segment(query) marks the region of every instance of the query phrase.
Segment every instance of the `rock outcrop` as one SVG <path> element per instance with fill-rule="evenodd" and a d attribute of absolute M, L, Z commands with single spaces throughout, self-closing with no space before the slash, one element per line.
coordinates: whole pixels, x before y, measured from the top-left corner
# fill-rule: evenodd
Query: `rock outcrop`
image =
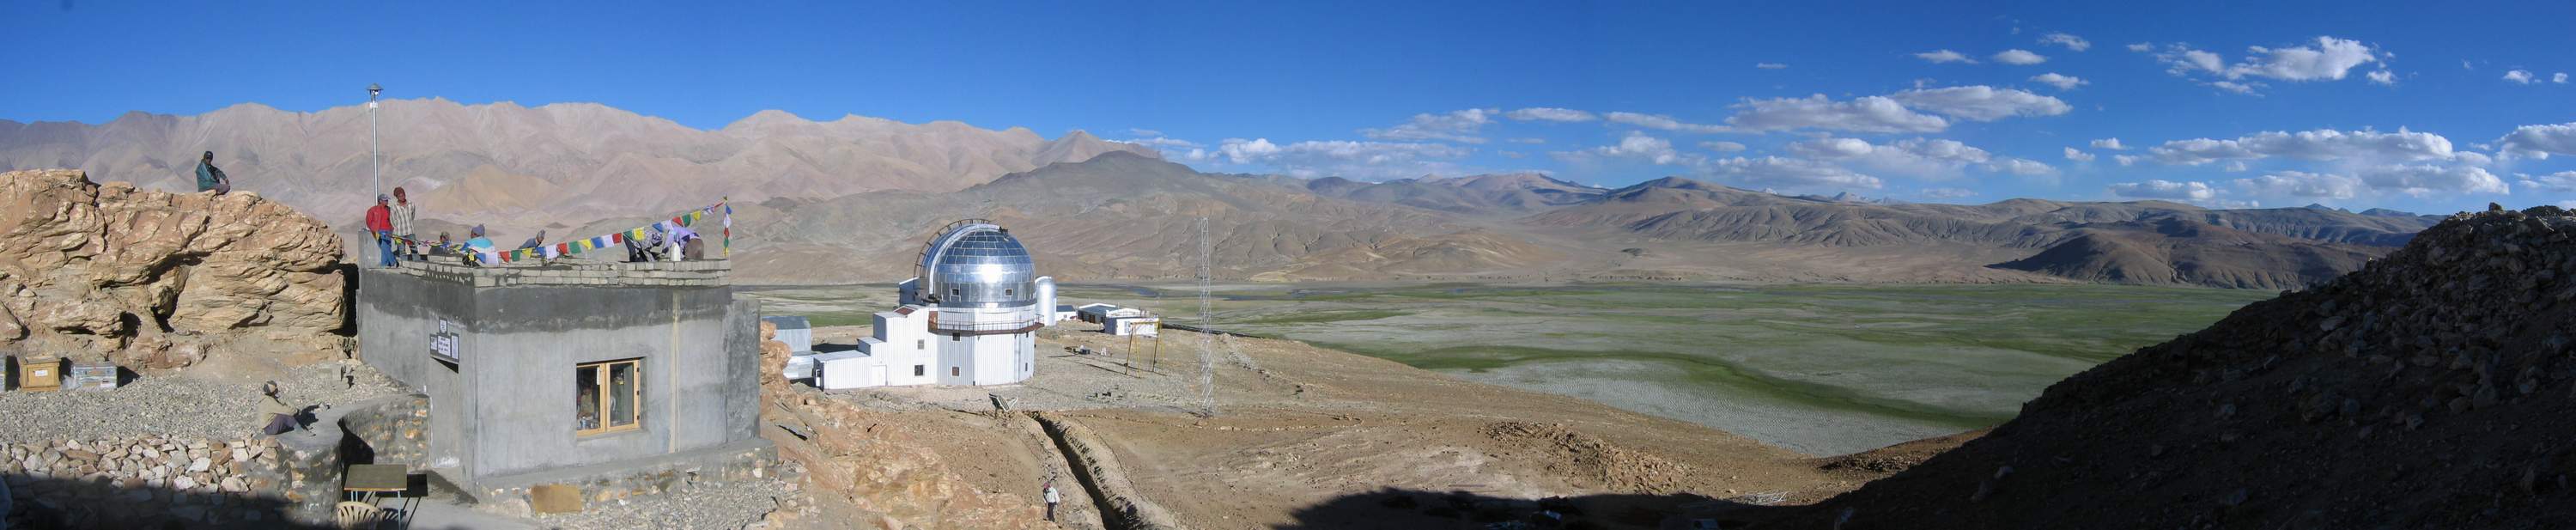
<path fill-rule="evenodd" d="M 2405 248 L 2327 284 L 2245 307 L 2210 328 L 2135 352 L 2055 384 L 1990 434 L 1764 528 L 2576 528 L 2576 346 L 2576 216 L 2546 206 L 2518 212 L 2500 209 L 2454 216 L 2418 235 Z"/>
<path fill-rule="evenodd" d="M 105 361 L 140 370 L 177 369 L 228 351 L 257 352 L 305 362 L 337 357 L 347 350 L 344 276 L 336 272 L 343 246 L 324 223 L 250 192 L 224 195 L 146 191 L 120 181 L 98 185 L 77 169 L 0 172 L 0 350 Z"/>

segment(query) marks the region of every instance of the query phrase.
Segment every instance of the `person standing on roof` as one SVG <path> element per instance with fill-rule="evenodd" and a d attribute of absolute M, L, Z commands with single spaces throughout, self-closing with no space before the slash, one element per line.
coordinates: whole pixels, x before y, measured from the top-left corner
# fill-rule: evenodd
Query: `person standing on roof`
<path fill-rule="evenodd" d="M 393 227 L 391 220 L 390 196 L 380 194 L 376 205 L 367 210 L 365 220 L 366 228 L 373 234 L 380 250 L 381 266 L 390 268 L 396 266 L 396 259 L 394 250 Z"/>
<path fill-rule="evenodd" d="M 198 192 L 213 192 L 218 195 L 228 193 L 231 187 L 228 178 L 225 173 L 213 164 L 213 155 L 212 151 L 205 151 L 200 162 L 195 169 Z"/>
<path fill-rule="evenodd" d="M 407 254 L 415 261 L 421 260 L 421 253 L 418 247 L 414 223 L 417 207 L 408 201 L 406 191 L 400 187 L 393 189 L 394 202 L 390 208 L 392 233 L 398 238 L 398 256 Z"/>

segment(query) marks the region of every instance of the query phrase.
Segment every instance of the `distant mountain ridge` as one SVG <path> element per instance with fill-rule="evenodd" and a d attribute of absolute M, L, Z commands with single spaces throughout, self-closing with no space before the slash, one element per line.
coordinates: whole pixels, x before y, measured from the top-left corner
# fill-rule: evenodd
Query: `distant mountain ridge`
<path fill-rule="evenodd" d="M 820 123 L 779 111 L 763 111 L 716 130 L 697 130 L 663 119 L 591 103 L 558 103 L 529 108 L 508 102 L 466 105 L 440 99 L 386 100 L 380 113 L 385 186 L 488 201 L 425 203 L 424 217 L 467 218 L 498 216 L 557 223 L 707 205 L 724 196 L 751 202 L 775 198 L 824 198 L 876 190 L 956 191 L 1010 173 L 1060 162 L 1078 162 L 1114 150 L 1158 157 L 1151 148 L 1102 140 L 1079 130 L 1051 140 L 1023 128 L 989 130 L 949 121 L 912 124 L 854 115 Z M 308 114 L 244 103 L 193 117 L 131 113 L 102 124 L 0 121 L 0 169 L 79 168 L 101 180 L 122 180 L 164 189 L 193 189 L 192 171 L 199 153 L 210 151 L 242 190 L 256 192 L 334 222 L 353 217 L 372 202 L 368 114 L 363 106 L 336 107 Z M 480 209 L 487 204 L 542 206 L 542 212 Z"/>
<path fill-rule="evenodd" d="M 2094 282 L 2293 288 L 2339 275 L 2402 244 L 2440 218 L 2380 209 L 2356 213 L 2334 208 L 2211 209 L 2164 201 L 2092 202 L 2011 199 L 1978 205 L 1911 203 L 1846 194 L 1791 196 L 1669 176 L 1614 189 L 1582 185 L 1537 172 L 1423 177 L 1382 182 L 1203 173 L 1159 159 L 1154 150 L 1074 131 L 1050 140 L 1021 127 L 990 131 L 955 122 L 906 123 L 856 116 L 816 122 L 781 111 L 761 111 L 716 130 L 701 130 L 596 104 L 464 105 L 442 100 L 394 100 L 383 109 L 387 182 L 405 185 L 424 203 L 423 225 L 453 232 L 480 222 L 512 242 L 542 228 L 559 238 L 617 230 L 730 196 L 737 213 L 737 278 L 753 282 L 829 283 L 892 280 L 903 274 L 924 231 L 964 216 L 998 219 L 1019 232 L 1050 270 L 1068 280 L 1185 278 L 1194 273 L 1196 219 L 1210 220 L 1220 278 L 1261 280 L 1624 280 L 1647 279 L 1862 282 Z M 134 113 L 100 124 L 0 122 L 0 169 L 77 166 L 98 178 L 185 190 L 195 153 L 212 149 L 238 186 L 321 217 L 355 235 L 358 210 L 369 204 L 365 109 L 347 106 L 307 114 L 243 104 L 194 117 Z"/>

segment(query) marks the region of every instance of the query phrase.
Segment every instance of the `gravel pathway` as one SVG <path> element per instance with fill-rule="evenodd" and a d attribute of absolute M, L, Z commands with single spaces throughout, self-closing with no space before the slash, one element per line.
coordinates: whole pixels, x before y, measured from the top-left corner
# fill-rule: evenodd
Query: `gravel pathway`
<path fill-rule="evenodd" d="M 261 399 L 257 383 L 239 384 L 181 375 L 142 378 L 114 390 L 69 390 L 49 392 L 0 391 L 0 443 L 22 443 L 63 439 L 129 439 L 147 436 L 186 439 L 230 440 L 250 437 L 265 423 L 256 417 Z M 286 400 L 292 405 L 345 404 L 407 392 L 374 370 L 350 360 L 291 368 L 280 384 L 286 388 Z M 341 367 L 348 366 L 358 377 L 354 388 L 341 382 Z"/>
<path fill-rule="evenodd" d="M 779 506 L 780 502 L 795 494 L 787 482 L 773 477 L 754 481 L 723 484 L 702 484 L 665 495 L 637 497 L 604 504 L 593 503 L 581 514 L 542 516 L 536 520 L 542 525 L 569 530 L 619 530 L 649 528 L 694 529 L 736 529 L 757 522 Z"/>

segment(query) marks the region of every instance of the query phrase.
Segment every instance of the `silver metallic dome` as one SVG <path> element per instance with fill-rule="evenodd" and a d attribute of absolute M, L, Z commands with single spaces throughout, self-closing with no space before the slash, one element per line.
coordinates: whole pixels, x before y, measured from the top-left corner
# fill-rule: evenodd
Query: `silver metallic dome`
<path fill-rule="evenodd" d="M 1038 297 L 1032 260 L 1020 242 L 996 225 L 980 220 L 968 220 L 950 225 L 933 237 L 924 251 L 920 262 L 922 297 L 949 308 L 989 308 L 1016 307 L 1034 304 Z"/>

